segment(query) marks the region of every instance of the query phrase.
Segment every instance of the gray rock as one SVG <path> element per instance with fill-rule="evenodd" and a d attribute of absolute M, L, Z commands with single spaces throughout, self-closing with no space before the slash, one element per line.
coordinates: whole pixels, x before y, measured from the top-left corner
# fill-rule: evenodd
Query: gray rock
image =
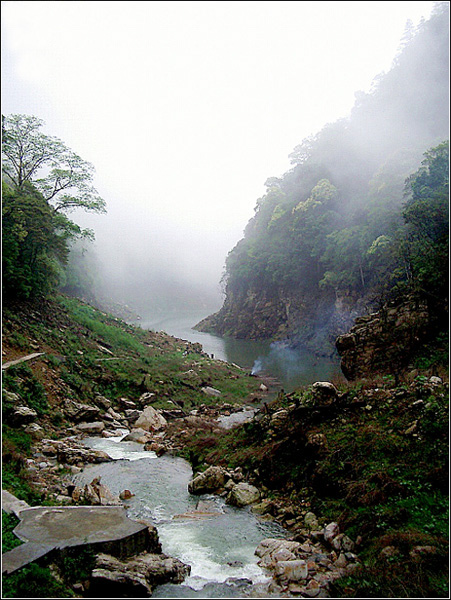
<path fill-rule="evenodd" d="M 142 412 L 138 419 L 135 421 L 134 426 L 137 428 L 141 428 L 147 431 L 157 431 L 163 429 L 167 426 L 167 422 L 160 412 L 155 409 L 151 406 L 147 406 Z"/>
<path fill-rule="evenodd" d="M 92 421 L 99 417 L 100 413 L 100 409 L 96 406 L 80 403 L 74 401 L 66 398 L 64 405 L 64 410 L 65 416 L 72 420 L 76 422 L 87 422 Z"/>
<path fill-rule="evenodd" d="M 207 387 L 202 387 L 201 390 L 204 394 L 211 396 L 219 397 L 222 393 L 221 391 L 209 386 L 205 386 Z"/>
<path fill-rule="evenodd" d="M 150 597 L 155 586 L 167 583 L 181 583 L 190 572 L 190 566 L 183 563 L 177 559 L 161 554 L 144 553 L 128 560 L 123 560 L 104 554 L 99 554 L 96 559 L 96 567 L 92 572 L 90 584 L 90 591 L 94 596 L 107 597 L 129 597 L 133 598 L 142 597 Z"/>
<path fill-rule="evenodd" d="M 313 530 L 317 530 L 319 525 L 317 519 L 316 515 L 312 512 L 307 512 L 304 517 L 304 523 L 306 527 Z"/>
<path fill-rule="evenodd" d="M 340 533 L 338 524 L 334 522 L 331 522 L 325 527 L 323 531 L 324 535 L 324 540 L 329 543 L 331 543 L 333 539 L 334 538 Z"/>
<path fill-rule="evenodd" d="M 57 458 L 58 462 L 70 465 L 81 463 L 95 463 L 108 462 L 112 460 L 108 454 L 102 451 L 75 446 L 62 444 L 57 446 Z"/>
<path fill-rule="evenodd" d="M 112 401 L 103 396 L 99 395 L 95 397 L 94 402 L 98 405 L 106 410 L 111 407 Z"/>
<path fill-rule="evenodd" d="M 188 485 L 188 491 L 192 494 L 212 493 L 222 489 L 225 485 L 228 477 L 224 468 L 217 466 L 209 466 L 204 472 L 197 475 Z"/>
<path fill-rule="evenodd" d="M 11 418 L 11 421 L 16 425 L 25 425 L 30 423 L 34 421 L 37 417 L 36 411 L 32 409 L 27 406 L 19 406 L 15 408 Z"/>
<path fill-rule="evenodd" d="M 133 423 L 140 417 L 141 413 L 142 412 L 136 409 L 127 409 L 126 408 L 125 413 L 126 418 L 129 423 Z"/>
<path fill-rule="evenodd" d="M 254 486 L 245 482 L 238 483 L 232 488 L 227 497 L 226 502 L 228 504 L 239 507 L 243 507 L 260 501 L 260 491 Z"/>
<path fill-rule="evenodd" d="M 322 382 L 318 381 L 320 382 L 315 382 L 312 386 L 313 393 L 316 401 L 320 403 L 330 403 L 334 401 L 338 396 L 338 391 L 332 383 L 328 382 Z"/>
<path fill-rule="evenodd" d="M 308 575 L 308 570 L 306 561 L 301 559 L 296 560 L 280 561 L 275 564 L 275 575 L 279 582 L 285 584 L 296 582 L 307 579 Z"/>
<path fill-rule="evenodd" d="M 123 437 L 121 441 L 131 441 L 143 444 L 149 443 L 152 439 L 151 434 L 147 431 L 140 427 L 136 427 L 129 433 L 124 437 Z"/>
<path fill-rule="evenodd" d="M 92 435 L 101 434 L 105 428 L 104 423 L 100 421 L 90 422 L 90 423 L 85 422 L 77 425 L 77 430 L 83 433 L 92 434 Z"/>
<path fill-rule="evenodd" d="M 25 425 L 24 431 L 32 436 L 37 439 L 42 439 L 46 436 L 44 430 L 39 424 L 35 423 L 31 423 L 26 426 Z"/>

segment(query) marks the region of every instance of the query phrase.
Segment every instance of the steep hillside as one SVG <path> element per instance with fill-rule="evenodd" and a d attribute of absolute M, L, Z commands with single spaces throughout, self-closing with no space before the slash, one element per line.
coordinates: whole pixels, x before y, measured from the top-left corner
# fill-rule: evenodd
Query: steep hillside
<path fill-rule="evenodd" d="M 26 459 L 32 457 L 34 444 L 43 438 L 61 439 L 70 434 L 83 434 L 82 423 L 103 422 L 106 428 L 129 427 L 139 411 L 149 404 L 170 419 L 184 416 L 197 409 L 200 415 L 212 406 L 233 410 L 250 401 L 261 398 L 260 382 L 235 366 L 213 360 L 203 352 L 200 345 L 179 340 L 161 332 L 153 332 L 134 327 L 81 301 L 63 296 L 58 296 L 53 299 L 3 306 L 3 376 L 2 399 L 3 463 L 3 488 L 32 503 L 39 503 L 54 496 L 52 490 L 35 484 L 40 483 L 39 472 L 26 470 Z M 8 366 L 10 362 L 19 361 L 25 357 L 31 359 Z"/>
<path fill-rule="evenodd" d="M 293 344 L 301 343 L 323 352 L 332 353 L 335 337 L 349 328 L 355 318 L 404 285 L 403 294 L 410 283 L 409 260 L 405 250 L 406 226 L 405 203 L 413 192 L 405 187 L 406 179 L 419 170 L 424 154 L 447 138 L 449 125 L 448 108 L 449 4 L 441 3 L 428 21 L 420 25 L 409 41 L 403 45 L 389 72 L 378 77 L 371 92 L 356 94 L 356 103 L 349 117 L 325 126 L 317 135 L 303 141 L 291 155 L 293 168 L 280 178 L 273 177 L 267 180 L 267 192 L 257 203 L 255 215 L 248 223 L 244 237 L 229 254 L 226 263 L 226 297 L 222 310 L 198 324 L 198 329 L 243 338 L 289 339 Z"/>
<path fill-rule="evenodd" d="M 382 375 L 350 385 L 342 384 L 318 383 L 289 394 L 281 394 L 250 422 L 236 430 L 214 437 L 202 430 L 188 442 L 198 465 L 218 465 L 230 470 L 239 467 L 250 482 L 262 491 L 263 499 L 257 510 L 293 531 L 293 540 L 306 544 L 317 539 L 321 528 L 332 521 L 338 524 L 340 532 L 355 543 L 354 550 L 359 556 L 359 566 L 345 569 L 356 557 L 335 547 L 344 575 L 328 591 L 330 597 L 387 598 L 448 597 L 448 425 L 449 387 L 445 371 L 442 377 L 426 375 L 417 371 L 397 383 L 392 375 Z"/>

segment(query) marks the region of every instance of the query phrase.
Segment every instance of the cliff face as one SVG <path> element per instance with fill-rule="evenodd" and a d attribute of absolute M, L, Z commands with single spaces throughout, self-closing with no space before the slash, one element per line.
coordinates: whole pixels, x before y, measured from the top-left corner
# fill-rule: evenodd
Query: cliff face
<path fill-rule="evenodd" d="M 336 348 L 341 357 L 341 368 L 346 378 L 352 380 L 370 375 L 385 373 L 397 374 L 408 366 L 415 352 L 427 339 L 430 329 L 430 314 L 426 303 L 413 298 L 409 298 L 400 304 L 387 306 L 379 311 L 366 316 L 357 318 L 353 327 L 345 334 L 338 337 L 336 341 Z"/>
<path fill-rule="evenodd" d="M 321 354 L 331 354 L 334 350 L 334 341 L 337 336 L 349 330 L 362 308 L 361 303 L 355 297 L 327 292 L 320 295 L 307 295 L 297 291 L 278 289 L 271 293 L 253 288 L 241 293 L 229 293 L 221 310 L 200 322 L 195 328 L 199 330 L 242 339 L 261 339 L 288 340 L 293 346 L 304 345 Z"/>

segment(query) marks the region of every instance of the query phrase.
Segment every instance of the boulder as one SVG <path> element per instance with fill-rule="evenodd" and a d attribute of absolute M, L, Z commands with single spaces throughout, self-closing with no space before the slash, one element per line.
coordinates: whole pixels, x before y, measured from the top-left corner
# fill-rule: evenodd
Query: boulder
<path fill-rule="evenodd" d="M 271 420 L 270 425 L 276 429 L 279 429 L 284 427 L 288 419 L 289 415 L 288 411 L 285 409 L 280 409 L 271 416 Z"/>
<path fill-rule="evenodd" d="M 347 536 L 344 534 L 340 533 L 334 537 L 331 542 L 332 547 L 337 551 L 350 552 L 354 550 L 355 546 L 354 542 Z"/>
<path fill-rule="evenodd" d="M 129 423 L 133 423 L 138 419 L 142 412 L 136 409 L 126 409 L 125 412 L 125 416 L 127 420 Z"/>
<path fill-rule="evenodd" d="M 57 458 L 58 462 L 70 465 L 81 463 L 97 463 L 108 462 L 112 460 L 108 454 L 99 450 L 90 449 L 73 445 L 67 445 L 62 442 L 56 446 L 57 450 Z"/>
<path fill-rule="evenodd" d="M 201 388 L 201 391 L 205 394 L 209 396 L 212 396 L 217 397 L 221 396 L 221 391 L 209 386 L 206 386 Z"/>
<path fill-rule="evenodd" d="M 108 597 L 112 598 L 127 597 L 135 598 L 142 597 L 150 597 L 155 586 L 167 583 L 181 583 L 190 572 L 190 566 L 183 563 L 177 559 L 161 554 L 144 553 L 127 560 L 122 560 L 106 554 L 99 554 L 96 558 L 96 568 L 92 571 L 89 590 L 92 597 Z"/>
<path fill-rule="evenodd" d="M 228 476 L 224 468 L 217 466 L 210 466 L 202 473 L 200 473 L 189 482 L 188 487 L 188 491 L 192 494 L 212 493 L 222 489 L 225 486 Z"/>
<path fill-rule="evenodd" d="M 273 504 L 271 500 L 267 500 L 265 499 L 259 503 L 255 504 L 253 504 L 251 508 L 252 512 L 259 515 L 263 515 L 270 514 L 272 510 L 273 506 Z"/>
<path fill-rule="evenodd" d="M 306 561 L 302 559 L 296 560 L 280 561 L 275 564 L 275 575 L 277 580 L 284 585 L 294 582 L 298 582 L 307 579 L 308 575 L 308 569 Z"/>
<path fill-rule="evenodd" d="M 73 421 L 78 422 L 87 422 L 92 421 L 99 417 L 100 413 L 100 409 L 96 406 L 94 406 L 82 403 L 76 402 L 67 398 L 64 403 L 64 412 L 65 416 Z"/>
<path fill-rule="evenodd" d="M 132 431 L 123 437 L 121 441 L 131 441 L 139 443 L 144 444 L 151 441 L 152 437 L 150 433 L 142 428 L 138 427 L 131 430 Z"/>
<path fill-rule="evenodd" d="M 304 517 L 304 523 L 306 527 L 312 530 L 316 530 L 319 526 L 316 515 L 312 512 L 307 512 Z"/>
<path fill-rule="evenodd" d="M 83 433 L 91 434 L 95 435 L 96 434 L 101 434 L 105 428 L 104 423 L 100 421 L 90 422 L 91 423 L 84 422 L 77 425 L 77 430 Z"/>
<path fill-rule="evenodd" d="M 100 505 L 105 506 L 113 506 L 122 505 L 120 498 L 112 493 L 110 489 L 106 486 L 100 483 L 98 483 L 95 488 L 100 500 Z"/>
<path fill-rule="evenodd" d="M 19 395 L 15 393 L 11 392 L 7 390 L 2 390 L 2 394 L 3 402 L 6 404 L 18 405 L 21 401 L 21 399 Z"/>
<path fill-rule="evenodd" d="M 121 565 L 115 566 L 109 564 L 109 568 L 95 568 L 91 573 L 89 589 L 91 597 L 118 598 L 124 597 L 134 598 L 151 597 L 152 593 L 152 589 L 146 580 L 146 577 L 141 573 L 129 570 Z"/>
<path fill-rule="evenodd" d="M 326 382 L 318 381 L 312 385 L 313 394 L 316 401 L 321 404 L 327 404 L 333 402 L 338 396 L 338 392 L 334 385 L 330 382 Z"/>
<path fill-rule="evenodd" d="M 101 395 L 97 395 L 94 400 L 95 403 L 99 406 L 106 410 L 111 407 L 112 402 L 108 399 L 105 397 Z"/>
<path fill-rule="evenodd" d="M 226 502 L 228 504 L 239 507 L 243 507 L 260 501 L 260 491 L 254 486 L 245 482 L 238 483 L 232 488 L 227 497 Z"/>
<path fill-rule="evenodd" d="M 122 409 L 125 410 L 136 409 L 137 407 L 136 403 L 126 398 L 120 398 L 119 400 L 119 404 Z"/>
<path fill-rule="evenodd" d="M 324 539 L 327 543 L 331 544 L 333 539 L 340 533 L 339 527 L 337 523 L 333 522 L 331 522 L 324 528 L 323 533 Z"/>
<path fill-rule="evenodd" d="M 36 423 L 30 423 L 25 427 L 24 431 L 29 434 L 33 437 L 37 439 L 42 439 L 45 437 L 45 433 L 43 428 L 39 425 Z"/>
<path fill-rule="evenodd" d="M 99 505 L 104 506 L 118 506 L 122 504 L 119 498 L 113 494 L 109 488 L 101 483 L 99 478 L 95 478 L 92 482 L 87 484 L 82 488 L 75 486 L 71 491 L 71 496 L 74 501 L 79 502 L 85 502 L 85 503 L 97 506 Z"/>
<path fill-rule="evenodd" d="M 131 499 L 134 495 L 130 490 L 126 489 L 119 494 L 119 498 L 122 500 L 126 500 Z"/>
<path fill-rule="evenodd" d="M 17 426 L 22 425 L 26 425 L 33 422 L 37 417 L 36 411 L 32 409 L 27 406 L 19 406 L 14 409 L 11 419 L 12 423 Z"/>
<path fill-rule="evenodd" d="M 270 538 L 266 538 L 260 542 L 255 551 L 255 555 L 261 558 L 270 557 L 270 562 L 272 562 L 272 556 L 283 548 L 291 553 L 295 553 L 301 545 L 299 542 L 282 539 Z"/>
<path fill-rule="evenodd" d="M 147 392 L 143 394 L 139 397 L 138 404 L 141 407 L 146 406 L 153 401 L 157 400 L 157 397 L 155 393 L 151 392 Z"/>
<path fill-rule="evenodd" d="M 111 407 L 107 409 L 107 414 L 111 416 L 114 419 L 112 420 L 121 421 L 123 418 L 123 416 L 119 413 L 115 411 L 112 407 Z"/>
<path fill-rule="evenodd" d="M 141 428 L 147 431 L 155 431 L 163 429 L 167 426 L 167 422 L 160 412 L 155 409 L 151 406 L 147 406 L 142 412 L 138 419 L 135 421 L 134 426 L 137 428 Z"/>

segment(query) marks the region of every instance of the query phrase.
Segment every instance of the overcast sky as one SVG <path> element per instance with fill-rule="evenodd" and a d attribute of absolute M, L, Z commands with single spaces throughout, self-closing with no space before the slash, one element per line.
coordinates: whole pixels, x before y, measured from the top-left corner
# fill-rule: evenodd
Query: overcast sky
<path fill-rule="evenodd" d="M 282 1 L 84 2 L 2 1 L 2 114 L 29 113 L 46 121 L 45 133 L 61 138 L 69 147 L 96 167 L 95 185 L 108 204 L 108 214 L 82 221 L 96 230 L 98 249 L 110 271 L 118 276 L 130 275 L 130 258 L 136 271 L 173 268 L 174 277 L 202 279 L 209 285 L 218 285 L 227 253 L 240 238 L 269 177 L 280 176 L 291 168 L 288 155 L 303 139 L 351 112 L 355 91 L 368 91 L 375 76 L 389 70 L 409 18 L 416 26 L 422 17 L 428 19 L 435 2 L 304 2 Z"/>

